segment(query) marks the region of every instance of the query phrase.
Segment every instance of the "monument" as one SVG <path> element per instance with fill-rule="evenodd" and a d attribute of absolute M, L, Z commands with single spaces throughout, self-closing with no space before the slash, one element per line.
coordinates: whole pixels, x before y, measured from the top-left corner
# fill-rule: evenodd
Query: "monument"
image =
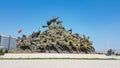
<path fill-rule="evenodd" d="M 91 40 L 90 42 L 89 37 L 84 36 L 86 35 L 81 36 L 77 33 L 73 34 L 72 31 L 72 29 L 68 30 L 65 29 L 62 25 L 62 21 L 58 20 L 60 18 L 58 17 L 54 17 L 54 18 L 48 21 L 47 20 L 47 24 L 42 26 L 44 28 L 49 28 L 43 32 L 42 32 L 39 30 L 38 32 L 34 32 L 29 36 L 28 37 L 25 35 L 24 34 L 21 38 L 19 37 L 18 36 L 17 45 L 16 52 L 30 52 L 35 53 L 33 52 L 46 53 L 79 53 L 83 52 L 86 53 L 90 53 L 95 52 L 95 50 L 93 46 Z"/>

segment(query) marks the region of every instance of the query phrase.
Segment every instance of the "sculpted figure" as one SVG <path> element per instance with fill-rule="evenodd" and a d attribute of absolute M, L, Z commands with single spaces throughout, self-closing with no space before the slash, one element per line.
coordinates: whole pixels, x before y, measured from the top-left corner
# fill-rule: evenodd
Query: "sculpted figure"
<path fill-rule="evenodd" d="M 62 21 L 59 20 L 57 23 L 57 29 L 63 29 L 62 24 L 61 25 Z"/>

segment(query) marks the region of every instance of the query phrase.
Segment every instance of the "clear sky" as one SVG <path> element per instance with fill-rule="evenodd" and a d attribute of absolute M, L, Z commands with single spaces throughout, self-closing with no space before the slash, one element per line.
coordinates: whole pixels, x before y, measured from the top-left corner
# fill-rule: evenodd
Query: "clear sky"
<path fill-rule="evenodd" d="M 30 35 L 33 31 L 37 31 L 39 27 L 42 31 L 46 30 L 41 27 L 44 24 L 46 24 L 46 21 L 50 19 L 54 16 L 58 16 L 61 18 L 59 19 L 63 21 L 63 26 L 68 30 L 72 28 L 73 29 L 73 33 L 79 33 L 80 35 L 85 34 L 86 36 L 90 36 L 91 39 L 89 40 L 92 40 L 95 48 L 97 49 L 95 50 L 105 50 L 111 48 L 115 49 L 120 50 L 120 0 L 0 0 L 0 34 L 4 34 L 16 36 L 20 36 L 23 34 L 25 34 Z M 21 29 L 24 31 L 20 34 L 18 34 L 18 30 Z"/>

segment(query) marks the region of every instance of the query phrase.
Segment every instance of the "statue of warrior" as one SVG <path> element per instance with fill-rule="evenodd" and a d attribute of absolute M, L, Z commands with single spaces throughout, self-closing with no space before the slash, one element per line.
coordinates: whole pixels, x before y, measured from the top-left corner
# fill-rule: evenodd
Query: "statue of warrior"
<path fill-rule="evenodd" d="M 57 17 L 53 16 L 55 17 L 49 21 L 53 22 L 53 26 L 54 25 L 56 24 L 56 20 L 60 17 Z"/>
<path fill-rule="evenodd" d="M 58 29 L 62 29 L 63 28 L 61 23 L 63 22 L 59 20 L 57 23 L 57 27 Z"/>
<path fill-rule="evenodd" d="M 57 24 L 56 21 L 59 17 L 55 17 L 54 15 L 54 18 L 48 21 L 47 20 L 47 25 L 43 25 L 42 27 L 44 28 L 49 27 L 49 29 L 52 28 L 56 29 Z M 53 26 L 49 26 L 51 25 L 52 22 L 53 24 Z"/>

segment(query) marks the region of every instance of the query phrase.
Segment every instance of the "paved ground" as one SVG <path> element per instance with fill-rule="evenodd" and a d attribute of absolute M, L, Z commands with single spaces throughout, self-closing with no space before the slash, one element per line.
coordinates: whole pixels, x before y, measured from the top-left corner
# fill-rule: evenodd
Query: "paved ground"
<path fill-rule="evenodd" d="M 0 68 L 120 68 L 120 60 L 0 60 Z"/>
<path fill-rule="evenodd" d="M 7 54 L 6 54 L 2 56 L 0 56 L 0 58 L 113 58 L 120 59 L 120 56 L 108 56 L 101 54 L 59 54 L 51 53 L 53 54 L 47 53 L 26 53 L 16 54 L 10 53 L 12 54 L 9 53 Z"/>

